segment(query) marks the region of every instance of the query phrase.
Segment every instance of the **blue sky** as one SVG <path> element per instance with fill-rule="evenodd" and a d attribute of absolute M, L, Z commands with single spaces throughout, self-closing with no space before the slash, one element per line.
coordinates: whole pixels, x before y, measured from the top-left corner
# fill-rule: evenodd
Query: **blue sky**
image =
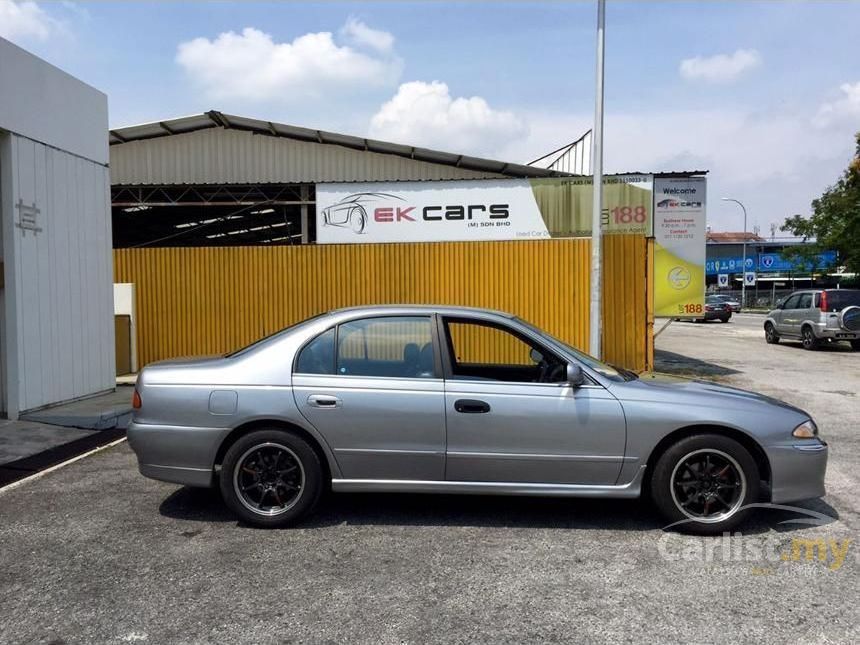
<path fill-rule="evenodd" d="M 591 126 L 593 107 L 595 2 L 348 3 L 166 2 L 0 2 L 0 34 L 108 93 L 112 127 L 217 109 L 266 119 L 523 162 L 574 139 Z M 838 177 L 853 152 L 852 133 L 860 129 L 860 3 L 792 2 L 610 2 L 607 9 L 606 171 L 709 169 L 709 221 L 715 230 L 738 229 L 742 222 L 736 206 L 718 201 L 722 194 L 743 200 L 762 231 L 793 213 L 809 213 L 809 202 Z"/>

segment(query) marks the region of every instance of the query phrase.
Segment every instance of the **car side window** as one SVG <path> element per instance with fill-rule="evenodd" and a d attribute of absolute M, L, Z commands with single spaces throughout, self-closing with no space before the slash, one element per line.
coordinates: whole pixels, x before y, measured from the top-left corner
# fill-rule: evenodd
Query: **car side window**
<path fill-rule="evenodd" d="M 330 328 L 315 338 L 303 347 L 298 356 L 295 366 L 295 373 L 329 375 L 334 374 L 334 350 L 335 328 Z"/>
<path fill-rule="evenodd" d="M 782 309 L 793 309 L 797 308 L 797 304 L 799 301 L 800 295 L 793 295 L 788 298 L 784 305 Z"/>
<path fill-rule="evenodd" d="M 566 381 L 566 361 L 531 340 L 504 327 L 490 323 L 459 319 L 445 319 L 445 325 L 452 375 L 456 379 L 538 383 L 556 383 Z"/>
<path fill-rule="evenodd" d="M 432 336 L 432 319 L 426 316 L 391 316 L 350 321 L 339 325 L 337 335 L 336 370 L 337 375 L 403 378 L 436 378 Z"/>
<path fill-rule="evenodd" d="M 796 308 L 803 309 L 808 309 L 812 307 L 812 294 L 808 293 L 800 295 L 799 303 Z"/>

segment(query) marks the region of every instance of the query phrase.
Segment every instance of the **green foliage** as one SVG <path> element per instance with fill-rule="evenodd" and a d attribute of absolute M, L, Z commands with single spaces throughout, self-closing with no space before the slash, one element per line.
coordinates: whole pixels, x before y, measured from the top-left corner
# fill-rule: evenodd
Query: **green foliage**
<path fill-rule="evenodd" d="M 848 272 L 860 273 L 860 132 L 856 136 L 856 154 L 841 178 L 824 192 L 821 197 L 812 202 L 813 215 L 808 219 L 798 215 L 787 218 L 781 227 L 781 231 L 787 231 L 806 240 L 814 239 L 814 242 L 787 249 L 782 253 L 786 257 L 791 257 L 807 265 L 810 270 L 815 270 L 815 256 L 825 250 L 836 250 L 838 255 L 838 263 L 845 266 Z"/>

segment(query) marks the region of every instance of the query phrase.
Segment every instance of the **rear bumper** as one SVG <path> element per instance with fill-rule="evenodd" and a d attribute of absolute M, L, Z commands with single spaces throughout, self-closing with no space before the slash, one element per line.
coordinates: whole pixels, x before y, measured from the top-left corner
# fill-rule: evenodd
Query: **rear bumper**
<path fill-rule="evenodd" d="M 786 503 L 825 496 L 825 476 L 829 450 L 827 444 L 823 442 L 808 441 L 774 447 L 767 449 L 772 471 L 771 502 L 776 503 Z"/>
<path fill-rule="evenodd" d="M 830 328 L 819 325 L 815 325 L 815 333 L 818 338 L 837 340 L 853 340 L 860 339 L 860 332 L 852 332 L 837 328 Z"/>
<path fill-rule="evenodd" d="M 208 487 L 213 486 L 213 467 L 218 448 L 229 433 L 230 429 L 154 425 L 131 422 L 127 430 L 127 437 L 130 446 L 137 456 L 141 475 L 154 479 L 191 486 Z"/>

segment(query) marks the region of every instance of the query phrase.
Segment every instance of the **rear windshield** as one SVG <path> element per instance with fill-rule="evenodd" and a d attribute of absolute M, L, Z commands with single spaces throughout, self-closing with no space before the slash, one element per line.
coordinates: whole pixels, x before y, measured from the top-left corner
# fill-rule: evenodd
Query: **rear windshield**
<path fill-rule="evenodd" d="M 827 309 L 831 312 L 837 312 L 849 306 L 860 306 L 860 290 L 835 290 L 833 291 L 827 290 Z"/>

